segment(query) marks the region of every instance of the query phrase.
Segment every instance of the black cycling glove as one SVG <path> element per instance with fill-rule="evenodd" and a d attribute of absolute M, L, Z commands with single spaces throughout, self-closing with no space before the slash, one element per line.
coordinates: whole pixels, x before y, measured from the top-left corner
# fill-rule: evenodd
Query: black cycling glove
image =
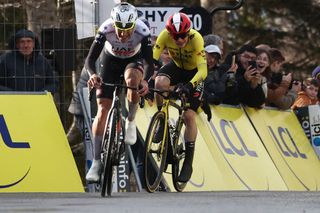
<path fill-rule="evenodd" d="M 176 92 L 186 94 L 184 95 L 189 96 L 192 91 L 193 91 L 193 86 L 191 82 L 187 82 L 189 83 L 183 85 L 179 85 L 176 91 Z"/>

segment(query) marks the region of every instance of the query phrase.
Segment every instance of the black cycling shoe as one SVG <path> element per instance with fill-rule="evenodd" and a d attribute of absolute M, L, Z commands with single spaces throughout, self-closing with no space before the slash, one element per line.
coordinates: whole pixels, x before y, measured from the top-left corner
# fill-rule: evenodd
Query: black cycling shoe
<path fill-rule="evenodd" d="M 192 165 L 188 164 L 186 164 L 184 163 L 182 168 L 180 174 L 177 179 L 179 183 L 180 182 L 185 183 L 189 181 L 192 175 L 193 170 Z"/>

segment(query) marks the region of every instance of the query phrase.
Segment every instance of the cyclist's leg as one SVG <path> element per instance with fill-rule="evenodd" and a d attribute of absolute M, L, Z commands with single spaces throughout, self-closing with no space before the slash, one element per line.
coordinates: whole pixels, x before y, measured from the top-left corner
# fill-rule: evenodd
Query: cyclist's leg
<path fill-rule="evenodd" d="M 186 151 L 185 152 L 185 159 L 179 176 L 178 179 L 179 182 L 187 182 L 191 177 L 193 171 L 192 167 L 194 152 L 195 142 L 197 135 L 197 128 L 195 119 L 196 113 L 196 112 L 191 109 L 188 109 L 188 110 L 184 112 L 183 117 L 185 124 L 185 131 L 184 135 Z"/>
<path fill-rule="evenodd" d="M 87 181 L 96 182 L 99 180 L 100 176 L 100 170 L 102 165 L 101 162 L 101 145 L 103 137 L 104 129 L 109 109 L 110 109 L 112 101 L 111 99 L 103 98 L 97 98 L 97 114 L 92 125 L 93 140 L 94 146 L 94 158 L 91 166 L 86 176 Z"/>
<path fill-rule="evenodd" d="M 184 138 L 186 150 L 185 151 L 185 159 L 179 176 L 178 179 L 179 182 L 187 182 L 191 177 L 193 171 L 192 167 L 194 152 L 195 142 L 197 135 L 197 128 L 195 119 L 197 108 L 199 107 L 198 103 L 193 99 L 199 98 L 201 97 L 195 97 L 194 91 L 192 91 L 188 98 L 188 102 L 190 103 L 190 108 L 187 110 L 183 112 L 183 118 L 185 125 L 185 129 Z M 195 70 L 183 71 L 184 75 L 181 77 L 182 81 L 181 82 L 185 84 L 186 83 L 190 81 L 196 73 L 198 69 L 193 69 Z"/>
<path fill-rule="evenodd" d="M 173 79 L 179 74 L 175 74 L 179 71 L 176 70 L 178 69 L 176 65 L 172 62 L 169 62 L 169 63 L 161 67 L 156 76 L 155 81 L 155 88 L 161 90 L 169 90 L 171 85 L 175 85 L 172 79 Z M 155 96 L 158 109 L 159 111 L 161 108 L 163 99 L 162 98 L 160 95 L 156 94 L 156 96 Z"/>
<path fill-rule="evenodd" d="M 101 161 L 101 147 L 104 131 L 104 129 L 108 113 L 111 106 L 113 94 L 113 89 L 110 89 L 110 87 L 103 86 L 96 90 L 97 104 L 97 114 L 92 125 L 93 140 L 94 146 L 94 157 L 92 165 L 89 170 L 86 176 L 87 181 L 96 182 L 100 179 L 99 175 L 101 166 L 102 166 Z M 118 80 L 120 73 L 119 75 L 117 71 L 117 67 L 113 62 L 114 60 L 112 56 L 103 53 L 102 63 L 104 68 L 109 68 L 101 70 L 101 75 L 103 82 L 108 83 L 114 83 L 117 78 Z"/>
<path fill-rule="evenodd" d="M 127 93 L 128 105 L 129 110 L 128 111 L 128 116 L 126 122 L 126 128 L 125 143 L 131 145 L 135 144 L 137 139 L 136 126 L 134 119 L 138 108 L 138 104 L 140 97 L 137 90 L 134 90 L 128 89 Z M 143 78 L 143 69 L 140 63 L 138 62 L 132 62 L 127 65 L 125 71 L 124 78 L 127 86 L 131 87 L 138 88 L 139 85 Z"/>

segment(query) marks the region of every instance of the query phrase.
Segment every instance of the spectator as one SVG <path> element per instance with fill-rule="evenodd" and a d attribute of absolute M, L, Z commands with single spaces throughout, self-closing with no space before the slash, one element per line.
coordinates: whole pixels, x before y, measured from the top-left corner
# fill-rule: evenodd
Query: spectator
<path fill-rule="evenodd" d="M 12 50 L 0 56 L 0 90 L 5 91 L 44 91 L 46 90 L 52 93 L 57 92 L 58 88 L 58 80 L 59 79 L 55 78 L 53 70 L 48 61 L 40 52 L 40 45 L 37 38 L 33 32 L 25 29 L 21 29 L 12 37 L 8 47 Z"/>
<path fill-rule="evenodd" d="M 317 80 L 320 86 L 320 66 L 317 66 L 312 72 L 312 78 Z M 317 96 L 318 100 L 320 100 L 320 91 L 319 89 Z"/>
<path fill-rule="evenodd" d="M 260 83 L 262 86 L 263 92 L 264 90 L 265 97 L 267 97 L 268 88 L 267 83 L 267 79 L 270 79 L 271 77 L 271 72 L 270 67 L 271 61 L 271 57 L 269 53 L 266 49 L 260 49 L 262 48 L 258 49 L 257 50 L 258 53 L 256 62 L 257 66 L 257 69 L 261 75 L 262 76 L 261 79 Z"/>
<path fill-rule="evenodd" d="M 298 96 L 294 103 L 290 108 L 294 110 L 301 107 L 306 107 L 306 106 L 318 104 L 317 96 L 319 88 L 319 84 L 317 80 L 311 78 L 307 78 L 307 79 L 303 81 L 303 85 L 304 85 L 303 89 L 298 94 Z M 298 82 L 293 82 L 296 83 L 300 83 Z"/>
<path fill-rule="evenodd" d="M 84 129 L 83 124 L 84 126 L 84 115 L 82 109 L 79 95 L 77 91 L 81 90 L 85 87 L 87 87 L 87 82 L 89 79 L 89 75 L 84 66 L 81 72 L 80 77 L 80 78 L 76 86 L 76 91 L 73 92 L 71 101 L 69 106 L 68 109 L 69 112 L 74 115 L 73 122 L 68 130 L 67 135 L 68 141 L 71 146 L 75 145 L 75 146 L 71 148 L 78 148 L 77 144 L 81 144 L 82 140 L 79 140 L 79 137 L 76 136 L 79 135 L 83 136 Z"/>
<path fill-rule="evenodd" d="M 221 57 L 221 52 L 220 48 L 216 45 L 212 44 L 210 44 L 206 46 L 205 47 L 206 56 L 207 60 L 208 74 L 204 84 L 204 93 L 207 100 L 209 104 L 216 104 L 214 105 L 220 104 L 220 103 L 224 96 L 225 88 L 226 72 L 225 72 L 220 69 L 218 69 L 219 63 L 219 61 Z"/>
<path fill-rule="evenodd" d="M 319 80 L 320 82 L 320 65 L 316 67 L 312 72 L 312 78 L 315 79 Z"/>
<path fill-rule="evenodd" d="M 280 109 L 285 110 L 289 109 L 292 105 L 297 97 L 297 92 L 301 90 L 301 85 L 297 84 L 292 84 L 293 80 L 292 73 L 285 74 L 281 73 L 281 68 L 285 60 L 284 56 L 282 54 L 279 50 L 275 48 L 271 48 L 269 51 L 272 61 L 270 68 L 272 73 L 270 79 L 268 79 L 268 93 L 266 101 L 266 105 L 269 106 L 276 107 Z"/>
<path fill-rule="evenodd" d="M 257 52 L 256 48 L 250 45 L 244 45 L 237 51 L 232 53 L 227 56 L 225 62 L 221 67 L 226 71 L 228 70 L 227 85 L 226 89 L 226 96 L 222 103 L 226 104 L 237 105 L 241 103 L 246 105 L 250 107 L 260 108 L 264 104 L 265 100 L 265 96 L 262 88 L 261 81 L 261 75 L 253 65 L 249 65 L 249 61 L 255 61 L 257 56 Z M 229 82 L 234 82 L 235 83 L 230 84 L 233 89 L 231 90 L 229 88 Z M 235 58 L 235 64 L 232 63 L 232 58 Z M 232 93 L 227 92 L 229 89 Z"/>
<path fill-rule="evenodd" d="M 223 40 L 220 36 L 214 34 L 211 34 L 207 35 L 203 37 L 204 41 L 204 46 L 207 46 L 211 44 L 212 45 L 217 45 L 219 47 L 221 54 L 220 54 L 222 59 L 223 58 L 225 51 Z"/>
<path fill-rule="evenodd" d="M 262 49 L 268 51 L 272 48 L 268 45 L 266 44 L 260 44 L 256 46 L 256 48 L 257 50 Z"/>

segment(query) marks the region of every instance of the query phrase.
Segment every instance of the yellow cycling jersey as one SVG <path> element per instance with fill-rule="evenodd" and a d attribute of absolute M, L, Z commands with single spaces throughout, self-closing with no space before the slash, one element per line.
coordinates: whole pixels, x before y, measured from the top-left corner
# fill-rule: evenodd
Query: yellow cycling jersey
<path fill-rule="evenodd" d="M 162 52 L 164 48 L 167 48 L 170 56 L 175 64 L 179 67 L 187 71 L 192 70 L 197 68 L 197 72 L 190 82 L 195 86 L 201 81 L 205 79 L 207 75 L 207 65 L 203 38 L 200 33 L 195 30 L 191 29 L 189 33 L 189 40 L 185 47 L 180 48 L 176 45 L 174 40 L 165 28 L 159 35 L 153 48 L 153 58 L 158 61 Z"/>

